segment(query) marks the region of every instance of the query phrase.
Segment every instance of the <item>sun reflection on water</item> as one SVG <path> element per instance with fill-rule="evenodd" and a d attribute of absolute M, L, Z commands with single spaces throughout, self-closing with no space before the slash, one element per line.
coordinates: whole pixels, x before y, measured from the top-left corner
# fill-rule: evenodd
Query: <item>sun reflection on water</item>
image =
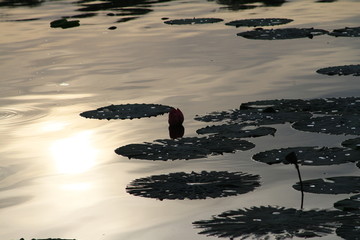
<path fill-rule="evenodd" d="M 74 174 L 86 172 L 90 169 L 95 165 L 98 153 L 97 149 L 93 147 L 91 141 L 92 131 L 83 131 L 72 136 L 68 138 L 58 140 L 53 143 L 51 147 L 51 152 L 57 168 L 59 173 L 68 174 Z"/>

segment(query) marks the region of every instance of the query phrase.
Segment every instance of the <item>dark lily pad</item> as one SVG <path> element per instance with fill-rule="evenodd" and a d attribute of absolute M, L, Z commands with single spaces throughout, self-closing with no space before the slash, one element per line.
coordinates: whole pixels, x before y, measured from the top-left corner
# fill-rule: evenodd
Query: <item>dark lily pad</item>
<path fill-rule="evenodd" d="M 199 134 L 214 134 L 220 136 L 224 136 L 230 138 L 242 138 L 259 137 L 269 135 L 274 135 L 277 129 L 269 127 L 248 128 L 246 128 L 250 126 L 247 124 L 222 124 L 224 125 L 220 125 L 208 126 L 204 128 L 198 129 L 196 132 Z"/>
<path fill-rule="evenodd" d="M 342 145 L 342 146 L 356 150 L 360 150 L 360 137 L 352 139 L 345 140 L 345 141 L 341 143 Z"/>
<path fill-rule="evenodd" d="M 336 147 L 332 148 L 322 147 L 323 148 L 315 147 L 293 147 L 289 148 L 276 149 L 262 152 L 254 154 L 253 159 L 257 161 L 266 163 L 271 165 L 272 164 L 283 163 L 287 164 L 289 163 L 285 160 L 285 156 L 292 152 L 295 152 L 298 159 L 298 163 L 300 163 L 303 165 L 310 165 L 315 166 L 328 165 L 341 164 L 351 162 L 357 162 L 360 158 L 360 152 L 358 151 L 344 148 L 340 148 Z"/>
<path fill-rule="evenodd" d="M 360 135 L 360 123 L 359 119 L 360 115 L 343 115 L 341 116 L 326 116 L 307 119 L 301 120 L 293 124 L 292 127 L 298 130 L 312 132 L 324 133 L 331 134 L 340 135 L 345 134 L 356 135 Z"/>
<path fill-rule="evenodd" d="M 223 21 L 223 19 L 217 18 L 192 18 L 188 19 L 181 19 L 169 20 L 164 22 L 165 24 L 176 25 L 185 25 L 200 24 L 215 23 Z"/>
<path fill-rule="evenodd" d="M 338 177 L 332 177 L 324 179 L 315 179 L 303 181 L 303 190 L 306 192 L 322 194 L 343 194 L 360 193 L 360 177 L 356 176 L 342 176 Z M 300 191 L 301 187 L 299 182 L 292 186 L 296 190 Z"/>
<path fill-rule="evenodd" d="M 349 65 L 337 66 L 322 68 L 316 71 L 316 72 L 320 74 L 331 75 L 329 76 L 336 75 L 347 75 L 360 76 L 360 64 L 356 64 L 358 65 Z"/>
<path fill-rule="evenodd" d="M 168 160 L 204 158 L 211 154 L 216 155 L 216 154 L 229 153 L 239 150 L 244 151 L 254 148 L 254 144 L 244 140 L 236 139 L 230 139 L 225 137 L 209 136 L 211 137 L 195 138 L 197 137 L 176 139 L 172 140 L 168 139 L 155 140 L 153 143 L 131 144 L 120 147 L 114 151 L 118 154 L 130 158 L 149 160 L 160 160 L 164 161 Z"/>
<path fill-rule="evenodd" d="M 350 198 L 342 200 L 339 201 L 334 204 L 334 207 L 343 211 L 351 212 L 360 213 L 360 194 L 352 196 Z"/>
<path fill-rule="evenodd" d="M 237 34 L 239 36 L 250 39 L 269 40 L 291 39 L 302 38 L 312 38 L 315 36 L 322 35 L 328 33 L 328 31 L 320 29 L 308 28 L 285 28 L 283 29 L 258 29 L 251 31 L 242 32 Z"/>
<path fill-rule="evenodd" d="M 336 29 L 329 33 L 329 35 L 337 37 L 360 37 L 360 27 L 347 27 L 340 29 Z"/>
<path fill-rule="evenodd" d="M 239 172 L 231 172 L 223 171 L 217 172 L 213 171 L 209 172 L 203 171 L 200 173 L 193 172 L 189 173 L 180 172 L 161 175 L 156 175 L 144 178 L 137 179 L 131 182 L 126 188 L 127 192 L 136 196 L 160 199 L 198 199 L 215 198 L 233 196 L 240 194 L 244 194 L 254 190 L 256 187 L 260 186 L 259 179 L 261 178 L 257 175 L 253 175 Z"/>
<path fill-rule="evenodd" d="M 69 21 L 65 18 L 57 20 L 51 22 L 50 25 L 51 28 L 60 28 L 64 29 L 76 27 L 80 26 L 80 22 L 79 20 L 75 20 Z"/>
<path fill-rule="evenodd" d="M 359 240 L 360 232 L 360 227 L 359 229 L 360 223 L 360 215 L 355 215 L 352 219 L 343 224 L 341 227 L 336 230 L 336 234 L 342 238 L 348 240 Z"/>
<path fill-rule="evenodd" d="M 292 19 L 280 18 L 259 18 L 255 19 L 245 19 L 232 21 L 225 24 L 226 25 L 240 27 L 244 26 L 247 27 L 266 26 L 270 26 L 286 24 L 293 21 Z"/>
<path fill-rule="evenodd" d="M 149 117 L 160 115 L 164 114 L 170 111 L 171 107 L 169 106 L 157 104 L 123 104 L 119 105 L 111 105 L 99 108 L 95 110 L 87 111 L 80 114 L 80 116 L 87 118 L 100 119 L 108 119 L 106 120 L 115 119 L 129 119 Z"/>
<path fill-rule="evenodd" d="M 320 237 L 334 232 L 335 228 L 340 226 L 342 221 L 346 218 L 341 211 L 317 210 L 313 210 L 303 211 L 290 208 L 267 206 L 269 207 L 262 206 L 260 207 L 254 207 L 228 211 L 212 217 L 212 219 L 192 222 L 196 228 L 204 229 L 199 233 L 211 236 L 215 236 L 224 238 L 255 239 L 290 239 L 296 237 L 303 238 Z"/>

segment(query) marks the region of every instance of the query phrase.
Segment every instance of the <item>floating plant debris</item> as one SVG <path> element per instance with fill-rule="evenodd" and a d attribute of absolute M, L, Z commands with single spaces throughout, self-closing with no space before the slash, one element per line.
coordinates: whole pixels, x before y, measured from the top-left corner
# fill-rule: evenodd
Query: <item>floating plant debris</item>
<path fill-rule="evenodd" d="M 152 143 L 135 144 L 131 144 L 120 147 L 115 150 L 115 153 L 130 158 L 149 160 L 157 160 L 164 161 L 168 160 L 204 158 L 211 154 L 216 155 L 216 154 L 229 153 L 239 150 L 244 151 L 254 148 L 254 144 L 244 140 L 236 139 L 230 139 L 225 137 L 209 136 L 211 137 L 195 138 L 197 137 L 176 139 L 175 140 L 165 139 L 156 140 Z"/>
<path fill-rule="evenodd" d="M 303 181 L 303 190 L 306 192 L 321 194 L 343 194 L 360 193 L 360 177 L 356 176 L 341 176 L 337 177 L 332 177 L 324 179 L 315 179 Z M 300 184 L 296 183 L 293 188 L 300 191 Z"/>
<path fill-rule="evenodd" d="M 301 120 L 293 124 L 292 127 L 298 130 L 312 132 L 324 133 L 331 134 L 340 135 L 345 134 L 356 135 L 360 135 L 360 123 L 359 119 L 360 115 L 343 115 L 341 116 L 326 116 L 307 119 Z"/>
<path fill-rule="evenodd" d="M 251 125 L 246 124 L 222 124 L 224 125 L 219 125 L 209 126 L 200 129 L 196 131 L 198 134 L 213 134 L 230 138 L 242 138 L 259 137 L 269 135 L 274 135 L 276 131 L 276 129 L 275 128 L 267 127 L 260 127 L 252 129 L 246 128 L 250 126 Z"/>
<path fill-rule="evenodd" d="M 236 34 L 239 36 L 250 39 L 269 40 L 291 39 L 302 38 L 312 38 L 315 36 L 322 35 L 328 33 L 328 31 L 320 29 L 308 28 L 285 28 L 283 29 L 258 29 L 250 31 L 243 32 Z"/>
<path fill-rule="evenodd" d="M 156 175 L 144 178 L 137 179 L 133 181 L 126 187 L 126 191 L 132 195 L 163 200 L 164 199 L 198 199 L 215 198 L 233 196 L 240 194 L 244 194 L 253 191 L 256 187 L 260 186 L 259 180 L 260 176 L 239 172 L 215 171 L 208 172 L 204 170 L 200 173 L 193 172 L 189 173 L 180 172 L 161 175 Z"/>
<path fill-rule="evenodd" d="M 164 22 L 165 24 L 176 25 L 185 25 L 200 24 L 215 23 L 223 21 L 223 19 L 217 18 L 192 18 L 188 19 L 179 19 L 169 20 Z"/>
<path fill-rule="evenodd" d="M 266 26 L 270 26 L 286 24 L 293 21 L 292 19 L 280 18 L 258 18 L 256 19 L 245 19 L 232 21 L 225 24 L 226 25 L 240 27 L 249 27 Z"/>
<path fill-rule="evenodd" d="M 360 76 L 360 64 L 356 64 L 358 65 L 349 65 L 337 66 L 322 68 L 316 71 L 316 72 L 320 74 L 331 75 L 329 76 L 336 75 L 347 75 Z"/>
<path fill-rule="evenodd" d="M 360 213 L 360 194 L 358 194 L 353 196 L 352 196 L 349 198 L 342 200 L 339 201 L 334 204 L 334 207 L 343 211 L 350 212 Z"/>
<path fill-rule="evenodd" d="M 360 150 L 360 137 L 352 139 L 345 140 L 345 141 L 341 143 L 342 146 L 356 150 Z"/>
<path fill-rule="evenodd" d="M 360 27 L 347 27 L 340 29 L 336 29 L 329 33 L 329 35 L 337 37 L 360 37 Z"/>
<path fill-rule="evenodd" d="M 292 152 L 295 152 L 298 158 L 299 163 L 303 165 L 310 165 L 315 166 L 328 165 L 341 164 L 351 162 L 357 162 L 360 158 L 360 151 L 343 148 L 333 147 L 335 148 L 319 147 L 293 147 L 289 148 L 276 149 L 262 152 L 254 154 L 253 159 L 257 161 L 266 163 L 271 165 L 272 164 L 283 163 L 287 164 L 289 163 L 285 160 L 285 156 Z"/>
<path fill-rule="evenodd" d="M 308 210 L 306 211 L 274 206 L 261 206 L 242 209 L 227 211 L 213 217 L 209 220 L 202 220 L 193 222 L 196 228 L 204 229 L 199 233 L 209 236 L 215 236 L 224 238 L 255 239 L 290 239 L 295 237 L 302 238 L 319 237 L 333 233 L 336 228 L 340 226 L 342 222 L 352 218 L 352 215 L 348 216 L 341 211 L 319 210 Z"/>
<path fill-rule="evenodd" d="M 160 115 L 164 114 L 170 111 L 171 107 L 169 106 L 157 104 L 123 104 L 119 105 L 111 105 L 99 108 L 95 110 L 87 111 L 80 114 L 80 116 L 87 118 L 100 119 L 108 119 L 106 120 L 115 119 L 129 119 L 149 117 Z"/>
<path fill-rule="evenodd" d="M 51 28 L 60 28 L 64 29 L 76 27 L 80 26 L 80 22 L 79 20 L 75 20 L 69 21 L 65 18 L 57 20 L 51 22 L 50 25 Z"/>

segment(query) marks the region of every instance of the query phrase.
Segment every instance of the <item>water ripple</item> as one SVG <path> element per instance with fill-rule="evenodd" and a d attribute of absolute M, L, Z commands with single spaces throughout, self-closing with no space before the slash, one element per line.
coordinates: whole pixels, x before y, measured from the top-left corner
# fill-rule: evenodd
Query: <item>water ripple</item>
<path fill-rule="evenodd" d="M 0 126 L 18 125 L 35 121 L 46 116 L 46 112 L 42 109 L 34 107 L 19 107 L 17 108 L 0 108 Z"/>

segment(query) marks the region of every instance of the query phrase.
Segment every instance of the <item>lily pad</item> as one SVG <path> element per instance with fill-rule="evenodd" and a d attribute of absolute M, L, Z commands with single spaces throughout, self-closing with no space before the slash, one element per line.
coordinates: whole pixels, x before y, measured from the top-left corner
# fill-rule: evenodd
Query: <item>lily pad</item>
<path fill-rule="evenodd" d="M 360 64 L 356 64 L 358 65 L 349 65 L 337 66 L 322 68 L 316 71 L 316 72 L 320 74 L 331 75 L 329 76 L 336 75 L 347 75 L 360 76 Z"/>
<path fill-rule="evenodd" d="M 256 19 L 245 19 L 232 21 L 225 24 L 226 25 L 238 27 L 247 27 L 266 26 L 270 26 L 286 24 L 293 21 L 292 19 L 280 18 L 258 18 Z"/>
<path fill-rule="evenodd" d="M 350 198 L 342 200 L 339 201 L 334 204 L 334 207 L 343 211 L 350 212 L 360 213 L 360 194 L 352 196 Z"/>
<path fill-rule="evenodd" d="M 209 172 L 203 171 L 200 173 L 193 172 L 189 173 L 180 172 L 161 175 L 156 175 L 144 178 L 137 179 L 133 181 L 126 187 L 126 191 L 132 195 L 163 200 L 164 199 L 198 199 L 215 198 L 233 196 L 250 192 L 260 185 L 259 181 L 260 177 L 257 175 L 253 175 L 240 172 L 214 171 Z"/>
<path fill-rule="evenodd" d="M 75 20 L 69 21 L 65 18 L 57 20 L 55 20 L 50 23 L 50 27 L 53 28 L 60 28 L 64 29 L 76 27 L 80 26 L 80 22 L 79 20 Z"/>
<path fill-rule="evenodd" d="M 340 29 L 336 29 L 329 33 L 329 35 L 337 37 L 360 37 L 360 27 L 347 27 Z"/>
<path fill-rule="evenodd" d="M 289 148 L 276 149 L 262 152 L 254 154 L 253 159 L 257 161 L 266 163 L 270 165 L 272 164 L 283 163 L 287 164 L 289 163 L 285 160 L 285 156 L 292 152 L 295 152 L 299 162 L 303 165 L 310 165 L 315 166 L 328 165 L 341 164 L 351 162 L 357 162 L 360 158 L 360 153 L 359 151 L 343 148 L 333 147 L 335 148 L 319 147 L 293 147 Z"/>
<path fill-rule="evenodd" d="M 303 181 L 303 190 L 306 192 L 321 194 L 343 194 L 360 193 L 360 177 L 356 176 L 341 176 L 337 177 L 332 177 L 324 179 L 315 179 Z M 295 189 L 299 191 L 302 189 L 299 182 L 292 186 Z"/>
<path fill-rule="evenodd" d="M 200 24 L 215 23 L 223 21 L 223 19 L 217 18 L 192 18 L 188 19 L 179 19 L 169 20 L 164 22 L 165 24 L 176 25 L 187 25 Z"/>
<path fill-rule="evenodd" d="M 345 140 L 345 141 L 341 143 L 342 146 L 356 150 L 360 150 L 360 137 L 352 139 Z"/>
<path fill-rule="evenodd" d="M 254 148 L 254 144 L 244 140 L 236 139 L 232 139 L 224 137 L 211 136 L 201 138 L 191 137 L 171 140 L 169 139 L 164 139 L 156 140 L 152 143 L 135 144 L 131 144 L 120 147 L 115 150 L 115 153 L 130 158 L 149 160 L 160 160 L 164 161 L 168 160 L 187 159 L 185 160 L 191 159 L 204 158 L 211 154 L 216 155 L 216 154 L 229 153 L 239 150 L 244 151 Z"/>
<path fill-rule="evenodd" d="M 306 211 L 289 208 L 269 206 L 262 206 L 228 211 L 212 217 L 212 219 L 192 222 L 196 228 L 204 229 L 199 233 L 211 236 L 215 236 L 224 238 L 255 239 L 290 239 L 296 237 L 303 238 L 320 237 L 334 232 L 335 228 L 340 226 L 344 218 L 342 211 L 316 210 L 308 210 Z"/>
<path fill-rule="evenodd" d="M 149 117 L 160 115 L 164 114 L 170 111 L 171 107 L 169 106 L 157 104 L 123 104 L 119 105 L 111 105 L 99 108 L 95 110 L 92 110 L 81 113 L 80 116 L 87 118 L 98 119 L 108 119 L 106 120 L 115 119 L 129 119 Z"/>
<path fill-rule="evenodd" d="M 359 240 L 360 232 L 360 227 L 359 229 L 360 223 L 360 215 L 355 215 L 351 218 L 349 218 L 349 220 L 343 223 L 341 227 L 340 227 L 336 230 L 336 234 L 342 238 L 348 240 Z"/>
<path fill-rule="evenodd" d="M 292 127 L 298 130 L 312 132 L 332 134 L 339 135 L 345 134 L 356 135 L 360 135 L 360 123 L 359 119 L 360 115 L 344 115 L 340 116 L 326 116 L 307 119 L 301 120 L 293 124 Z"/>
<path fill-rule="evenodd" d="M 237 34 L 239 36 L 250 39 L 269 40 L 291 39 L 302 38 L 312 38 L 315 36 L 326 34 L 328 33 L 328 31 L 320 29 L 308 28 L 284 28 L 282 29 L 258 29 L 251 31 L 242 32 Z"/>
<path fill-rule="evenodd" d="M 242 138 L 259 137 L 269 135 L 274 135 L 276 131 L 276 129 L 275 128 L 267 127 L 260 127 L 251 129 L 247 128 L 250 125 L 246 124 L 222 124 L 224 125 L 220 125 L 208 126 L 204 128 L 198 129 L 196 132 L 199 134 L 214 134 L 220 136 L 225 136 L 229 138 Z"/>

